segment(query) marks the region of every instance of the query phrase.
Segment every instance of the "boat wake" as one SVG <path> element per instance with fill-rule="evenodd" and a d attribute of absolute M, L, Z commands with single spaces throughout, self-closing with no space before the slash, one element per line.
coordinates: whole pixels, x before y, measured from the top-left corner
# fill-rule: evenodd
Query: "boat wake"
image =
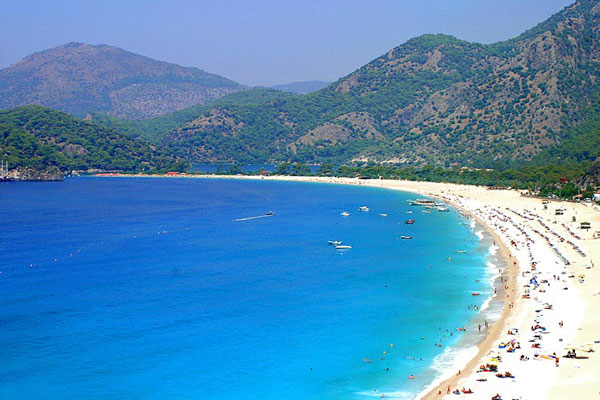
<path fill-rule="evenodd" d="M 251 220 L 263 218 L 271 217 L 275 215 L 274 213 L 269 213 L 261 215 L 257 216 L 249 217 L 235 219 L 234 222 L 246 221 Z"/>

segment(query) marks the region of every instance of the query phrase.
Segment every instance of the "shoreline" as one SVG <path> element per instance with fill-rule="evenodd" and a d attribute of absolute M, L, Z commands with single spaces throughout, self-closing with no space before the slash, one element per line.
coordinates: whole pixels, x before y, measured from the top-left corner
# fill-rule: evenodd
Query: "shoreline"
<path fill-rule="evenodd" d="M 477 366 L 477 361 L 491 349 L 494 342 L 500 338 L 503 329 L 510 314 L 513 309 L 508 307 L 509 302 L 514 301 L 514 295 L 509 297 L 505 296 L 507 292 L 503 287 L 489 298 L 491 302 L 498 301 L 502 302 L 502 311 L 500 317 L 487 329 L 484 338 L 476 344 L 477 348 L 476 354 L 463 366 L 461 366 L 461 371 L 467 371 L 472 369 Z M 429 194 L 432 197 L 450 203 L 454 207 L 464 212 L 482 225 L 488 234 L 492 237 L 500 252 L 500 259 L 506 264 L 497 266 L 500 270 L 497 279 L 503 278 L 507 271 L 508 280 L 501 279 L 501 283 L 505 283 L 510 286 L 516 279 L 518 271 L 518 265 L 510 263 L 511 257 L 509 249 L 493 229 L 492 229 L 478 216 L 461 206 L 441 196 Z M 439 391 L 445 393 L 448 386 L 455 388 L 461 376 L 455 376 L 453 370 L 450 375 L 446 374 L 438 377 L 415 398 L 415 400 L 427 400 L 439 398 Z"/>
<path fill-rule="evenodd" d="M 483 187 L 444 183 L 385 180 L 361 180 L 354 178 L 330 178 L 324 177 L 184 175 L 172 176 L 120 175 L 120 177 L 270 180 L 339 184 L 374 187 L 405 191 L 442 200 L 463 211 L 479 222 L 494 239 L 508 265 L 500 272 L 506 292 L 492 296 L 504 295 L 504 304 L 500 318 L 490 327 L 484 339 L 477 344 L 477 353 L 460 370 L 461 374 L 451 371 L 435 379 L 416 399 L 423 400 L 463 397 L 468 399 L 471 394 L 453 394 L 449 389 L 472 388 L 479 398 L 489 398 L 499 392 L 504 398 L 549 399 L 574 399 L 595 397 L 600 390 L 600 356 L 586 351 L 600 348 L 600 334 L 596 332 L 600 322 L 600 316 L 594 311 L 600 309 L 600 296 L 595 293 L 600 287 L 600 277 L 594 264 L 600 264 L 600 240 L 594 240 L 590 231 L 582 232 L 578 228 L 579 221 L 591 221 L 593 230 L 600 229 L 600 207 L 575 203 L 556 201 L 540 210 L 542 199 L 521 196 L 519 192 L 508 190 L 489 190 Z M 497 364 L 499 372 L 509 371 L 516 376 L 506 379 L 497 379 L 493 373 L 480 373 L 477 367 L 489 363 L 491 356 L 502 359 Z M 563 358 L 567 345 L 586 354 L 576 359 Z M 501 345 L 511 340 L 519 346 L 508 354 Z M 557 208 L 570 209 L 569 214 L 558 217 L 550 212 Z M 530 286 L 532 277 L 540 279 L 541 283 Z M 560 361 L 560 368 L 555 368 L 555 355 Z M 520 361 L 519 354 L 528 361 Z M 564 263 L 565 258 L 572 262 Z"/>

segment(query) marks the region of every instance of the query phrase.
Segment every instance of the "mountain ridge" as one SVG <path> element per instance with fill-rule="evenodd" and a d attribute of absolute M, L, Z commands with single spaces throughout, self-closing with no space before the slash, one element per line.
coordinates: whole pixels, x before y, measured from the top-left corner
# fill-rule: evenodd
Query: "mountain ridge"
<path fill-rule="evenodd" d="M 180 143 L 179 149 L 197 160 L 232 161 L 233 153 L 224 150 L 229 146 L 238 149 L 237 156 L 242 161 L 266 161 L 264 155 L 272 152 L 271 160 L 285 159 L 309 162 L 368 160 L 383 162 L 453 164 L 488 167 L 530 160 L 544 150 L 560 144 L 564 140 L 567 130 L 584 122 L 593 108 L 592 99 L 599 89 L 600 67 L 600 2 L 588 0 L 580 0 L 513 39 L 487 45 L 463 41 L 447 35 L 424 35 L 411 39 L 321 90 L 298 98 L 275 100 L 250 110 L 232 106 L 214 106 L 167 136 L 166 143 Z"/>
<path fill-rule="evenodd" d="M 230 93 L 247 88 L 230 80 L 193 67 L 185 67 L 139 55 L 107 44 L 93 45 L 85 43 L 71 42 L 66 44 L 34 53 L 0 71 L 0 107 L 5 109 L 28 104 L 39 104 L 82 117 L 89 113 L 102 112 L 118 117 L 137 119 L 154 117 L 219 98 Z"/>

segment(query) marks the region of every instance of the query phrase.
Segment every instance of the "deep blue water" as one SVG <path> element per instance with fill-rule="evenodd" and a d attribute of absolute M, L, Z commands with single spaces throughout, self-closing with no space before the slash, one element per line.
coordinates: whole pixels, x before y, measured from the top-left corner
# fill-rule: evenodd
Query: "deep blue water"
<path fill-rule="evenodd" d="M 0 399 L 334 399 L 357 399 L 388 392 L 387 398 L 406 397 L 421 391 L 431 378 L 427 370 L 435 356 L 445 350 L 433 345 L 441 339 L 445 347 L 461 337 L 454 328 L 468 324 L 474 315 L 466 306 L 485 299 L 471 297 L 471 290 L 490 292 L 486 268 L 487 248 L 457 212 L 425 214 L 405 202 L 414 195 L 371 188 L 288 182 L 178 179 L 80 178 L 57 183 L 26 183 L 0 184 L 0 201 L 3 211 L 0 247 Z M 348 251 L 336 251 L 326 242 L 337 238 L 354 247 Z M 235 222 L 236 218 L 260 215 L 272 209 L 274 217 Z M 371 213 L 358 213 L 360 205 L 369 205 Z M 404 225 L 403 220 L 415 217 L 415 225 Z M 401 235 L 412 235 L 414 240 L 400 240 Z M 352 214 L 345 218 L 339 215 L 344 209 Z M 445 329 L 455 333 L 446 338 Z"/>

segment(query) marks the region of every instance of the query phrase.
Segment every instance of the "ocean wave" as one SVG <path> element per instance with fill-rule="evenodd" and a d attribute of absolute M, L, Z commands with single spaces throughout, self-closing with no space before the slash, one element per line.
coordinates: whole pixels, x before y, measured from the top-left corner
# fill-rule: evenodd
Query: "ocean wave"
<path fill-rule="evenodd" d="M 414 393 L 401 391 L 389 391 L 391 392 L 383 391 L 379 391 L 375 392 L 371 391 L 363 391 L 355 393 L 360 396 L 380 398 L 384 394 L 386 399 L 393 399 L 408 400 L 414 398 Z"/>
<path fill-rule="evenodd" d="M 456 373 L 460 369 L 476 356 L 478 350 L 478 346 L 462 347 L 455 348 L 456 347 L 446 347 L 443 353 L 439 354 L 433 360 L 432 368 L 435 372 L 437 378 L 419 394 L 416 398 L 420 398 L 438 385 L 443 381 Z"/>
<path fill-rule="evenodd" d="M 496 245 L 494 244 L 490 246 L 488 250 L 489 254 L 493 256 L 497 254 L 499 249 L 500 248 Z"/>
<path fill-rule="evenodd" d="M 474 231 L 474 233 L 478 238 L 479 240 L 483 240 L 484 237 L 483 232 L 484 231 Z"/>

